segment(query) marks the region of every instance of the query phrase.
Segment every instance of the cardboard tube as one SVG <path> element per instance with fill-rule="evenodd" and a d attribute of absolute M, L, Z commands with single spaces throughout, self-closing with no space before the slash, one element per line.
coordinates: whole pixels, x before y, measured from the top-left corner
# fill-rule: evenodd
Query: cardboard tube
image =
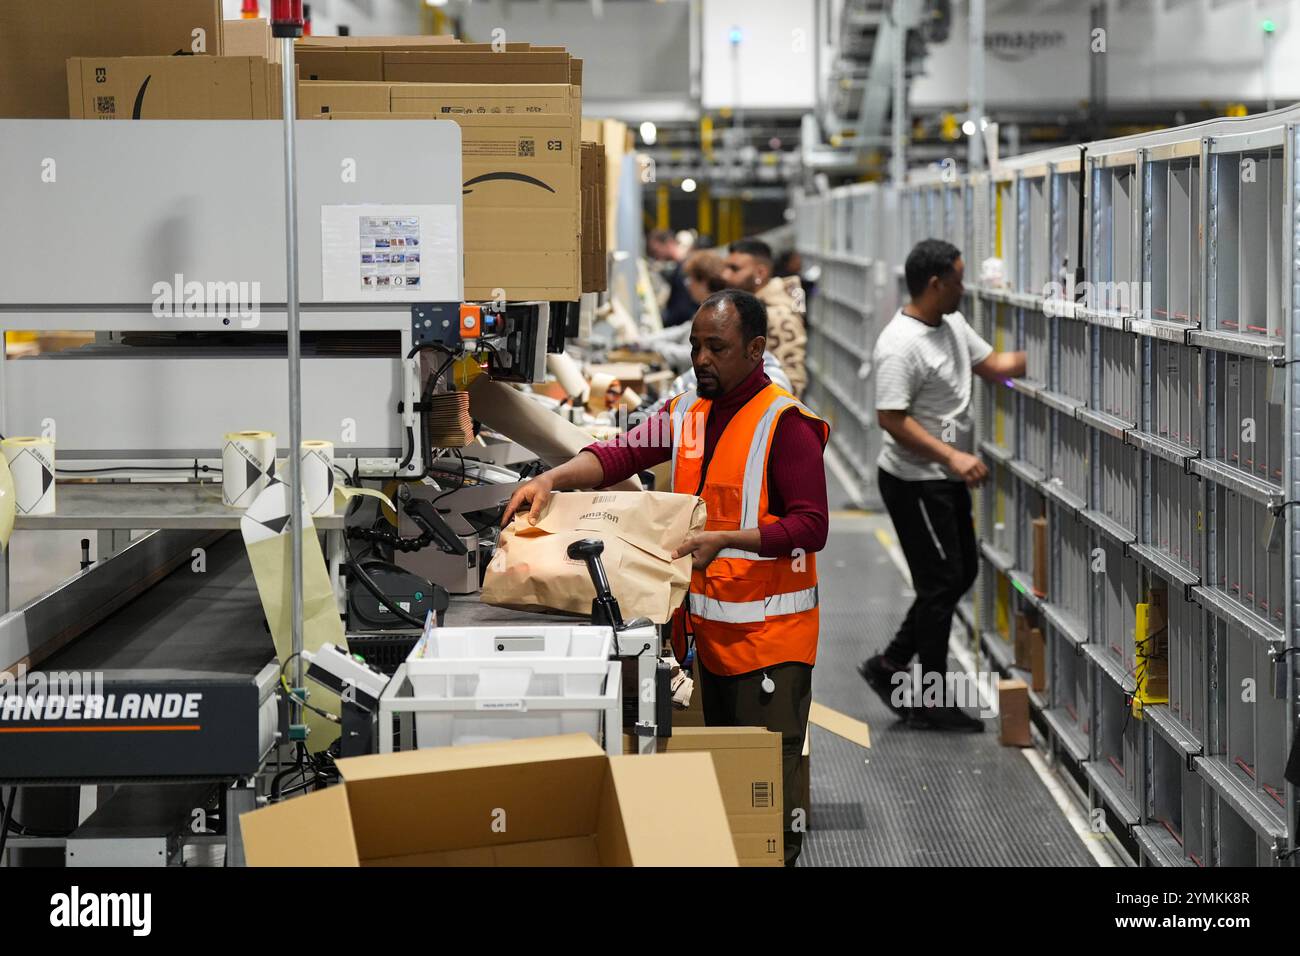
<path fill-rule="evenodd" d="M 564 353 L 550 353 L 546 355 L 547 370 L 550 374 L 554 375 L 568 397 L 575 402 L 586 402 L 589 392 L 589 385 L 583 377 L 578 366 L 571 357 Z"/>
<path fill-rule="evenodd" d="M 470 410 L 474 418 L 520 444 L 552 467 L 567 461 L 592 442 L 592 435 L 541 406 L 507 384 L 490 380 L 487 376 L 481 376 L 469 384 Z M 633 476 L 613 486 L 612 490 L 643 490 L 639 479 Z"/>

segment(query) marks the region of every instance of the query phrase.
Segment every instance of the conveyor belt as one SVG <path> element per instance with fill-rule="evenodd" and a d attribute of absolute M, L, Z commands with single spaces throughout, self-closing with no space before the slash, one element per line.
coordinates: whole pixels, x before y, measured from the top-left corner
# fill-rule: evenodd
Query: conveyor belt
<path fill-rule="evenodd" d="M 241 536 L 229 533 L 206 548 L 205 569 L 197 572 L 189 561 L 42 662 L 40 674 L 49 686 L 35 687 L 30 679 L 25 693 L 0 698 L 0 776 L 10 780 L 65 780 L 155 778 L 220 778 L 255 774 L 273 742 L 275 725 L 275 654 Z"/>
<path fill-rule="evenodd" d="M 187 563 L 41 664 L 44 671 L 103 671 L 107 676 L 144 669 L 172 676 L 193 675 L 254 677 L 275 655 L 242 539 L 238 534 L 228 534 L 206 550 L 206 571 L 197 572 Z"/>
<path fill-rule="evenodd" d="M 1094 861 L 1021 752 L 1000 746 L 993 721 L 978 735 L 911 730 L 897 721 L 857 675 L 856 664 L 888 643 L 912 596 L 874 534 L 876 528 L 892 529 L 887 516 L 861 517 L 833 516 L 828 546 L 818 557 L 821 601 L 819 658 L 814 673 L 814 700 L 870 724 L 872 747 L 869 751 L 816 727 L 812 729 L 810 825 L 800 866 L 991 866 L 995 865 L 1092 866 Z"/>

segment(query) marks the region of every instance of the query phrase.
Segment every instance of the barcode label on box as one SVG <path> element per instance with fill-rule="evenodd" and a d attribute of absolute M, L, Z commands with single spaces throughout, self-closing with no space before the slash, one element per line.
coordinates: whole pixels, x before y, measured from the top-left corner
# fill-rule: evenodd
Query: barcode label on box
<path fill-rule="evenodd" d="M 768 808 L 772 806 L 771 784 L 767 781 L 759 781 L 752 784 L 752 806 L 755 808 Z"/>
<path fill-rule="evenodd" d="M 523 138 L 518 141 L 518 151 L 517 155 L 522 158 L 529 158 L 534 157 L 536 152 L 535 145 L 535 140 L 531 138 Z"/>
<path fill-rule="evenodd" d="M 116 114 L 116 109 L 115 96 L 107 95 L 109 96 L 95 96 L 95 112 L 98 114 Z"/>

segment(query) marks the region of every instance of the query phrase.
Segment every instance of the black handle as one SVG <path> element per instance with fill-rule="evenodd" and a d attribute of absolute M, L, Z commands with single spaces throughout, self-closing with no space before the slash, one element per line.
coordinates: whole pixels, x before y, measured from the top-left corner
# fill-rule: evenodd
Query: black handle
<path fill-rule="evenodd" d="M 581 560 L 585 562 L 595 590 L 595 596 L 592 606 L 592 624 L 604 624 L 612 627 L 616 630 L 623 630 L 624 624 L 618 604 L 612 593 L 601 558 L 604 548 L 604 543 L 597 539 L 581 539 L 570 544 L 565 552 L 571 560 Z"/>

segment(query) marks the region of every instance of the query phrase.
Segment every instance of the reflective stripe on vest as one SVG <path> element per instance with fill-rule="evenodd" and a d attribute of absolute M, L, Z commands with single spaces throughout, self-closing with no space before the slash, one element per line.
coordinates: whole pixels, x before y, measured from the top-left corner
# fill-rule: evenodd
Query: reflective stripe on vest
<path fill-rule="evenodd" d="M 689 605 L 692 614 L 701 619 L 723 623 L 738 624 L 760 623 L 779 616 L 808 611 L 818 606 L 818 589 L 814 586 L 798 591 L 772 595 L 761 601 L 737 602 L 728 602 L 715 599 L 693 592 L 689 593 Z"/>

